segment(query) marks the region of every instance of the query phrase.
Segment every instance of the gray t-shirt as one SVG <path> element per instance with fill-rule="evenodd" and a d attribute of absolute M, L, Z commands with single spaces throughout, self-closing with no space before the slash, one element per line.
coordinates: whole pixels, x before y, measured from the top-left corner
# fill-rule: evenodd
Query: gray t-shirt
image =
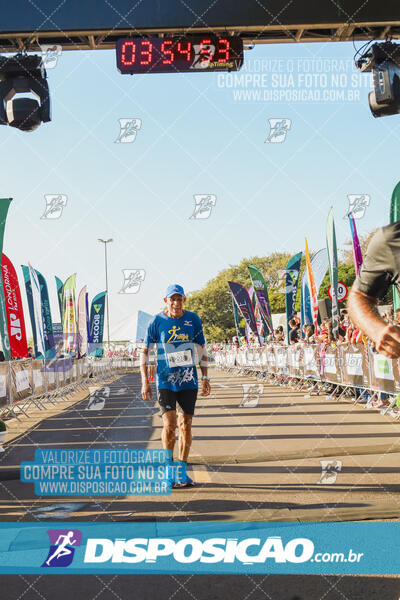
<path fill-rule="evenodd" d="M 400 294 L 400 220 L 392 224 L 378 229 L 371 240 L 359 274 L 352 287 L 374 298 L 383 298 L 391 285 L 396 285 Z"/>

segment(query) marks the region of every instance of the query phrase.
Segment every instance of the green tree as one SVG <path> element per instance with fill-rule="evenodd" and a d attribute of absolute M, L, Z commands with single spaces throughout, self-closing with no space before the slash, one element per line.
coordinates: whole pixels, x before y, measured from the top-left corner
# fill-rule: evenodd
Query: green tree
<path fill-rule="evenodd" d="M 208 282 L 204 288 L 189 295 L 186 304 L 187 309 L 196 312 L 202 320 L 206 337 L 211 341 L 221 341 L 226 338 L 230 338 L 236 334 L 233 315 L 231 296 L 228 281 L 235 281 L 242 284 L 248 289 L 251 283 L 248 266 L 252 264 L 260 270 L 266 280 L 269 290 L 269 295 L 272 312 L 285 312 L 285 300 L 282 283 L 281 271 L 285 269 L 287 263 L 292 255 L 288 253 L 280 253 L 276 252 L 266 257 L 252 257 L 248 259 L 243 259 L 239 265 L 232 266 L 222 271 L 214 278 Z"/>
<path fill-rule="evenodd" d="M 339 264 L 338 269 L 338 281 L 343 283 L 350 289 L 355 279 L 355 271 L 354 264 Z M 328 297 L 328 290 L 330 283 L 329 270 L 323 280 L 319 292 L 318 297 L 322 299 Z"/>

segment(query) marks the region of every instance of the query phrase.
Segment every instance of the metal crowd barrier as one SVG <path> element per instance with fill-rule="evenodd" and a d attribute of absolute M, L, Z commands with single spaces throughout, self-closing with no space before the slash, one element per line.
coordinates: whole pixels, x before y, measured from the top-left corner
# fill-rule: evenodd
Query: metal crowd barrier
<path fill-rule="evenodd" d="M 375 352 L 371 346 L 362 343 L 356 344 L 340 344 L 334 347 L 323 344 L 311 344 L 300 343 L 289 346 L 270 344 L 259 348 L 243 347 L 239 348 L 231 347 L 215 351 L 214 355 L 216 366 L 240 374 L 253 374 L 261 378 L 283 384 L 294 384 L 298 389 L 302 389 L 306 383 L 331 389 L 331 394 L 339 400 L 350 391 L 355 403 L 367 398 L 366 407 L 370 408 L 383 393 L 392 398 L 382 411 L 386 413 L 394 407 L 396 397 L 400 392 L 400 359 L 390 359 Z"/>
<path fill-rule="evenodd" d="M 10 414 L 18 419 L 21 413 L 28 417 L 27 411 L 32 404 L 39 409 L 45 409 L 45 402 L 55 404 L 79 390 L 83 390 L 90 384 L 100 383 L 110 376 L 127 372 L 131 372 L 133 368 L 138 366 L 139 361 L 129 358 L 85 358 L 79 359 L 64 358 L 60 359 L 43 360 L 27 359 L 9 361 L 0 363 L 0 414 L 5 415 Z"/>

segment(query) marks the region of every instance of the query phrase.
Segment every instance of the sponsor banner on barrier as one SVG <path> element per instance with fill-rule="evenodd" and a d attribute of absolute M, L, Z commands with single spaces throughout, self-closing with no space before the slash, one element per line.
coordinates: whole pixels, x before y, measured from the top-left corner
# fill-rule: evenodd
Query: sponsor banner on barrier
<path fill-rule="evenodd" d="M 52 523 L 24 523 L 0 523 L 0 573 L 5 574 L 120 574 L 124 573 L 149 574 L 316 574 L 320 575 L 397 574 L 400 568 L 400 556 L 397 550 L 397 540 L 400 533 L 400 524 L 396 522 L 384 523 L 253 523 L 249 522 L 215 523 L 167 522 L 138 522 L 102 523 L 58 522 Z"/>
<path fill-rule="evenodd" d="M 4 363 L 0 363 L 0 408 L 4 406 L 8 403 L 9 376 L 9 372 L 8 363 L 2 362 Z"/>
<path fill-rule="evenodd" d="M 369 387 L 369 374 L 368 355 L 367 350 L 364 344 L 361 343 L 357 344 L 343 344 L 339 347 L 339 351 L 341 359 L 342 371 L 342 382 L 347 385 L 361 387 Z"/>
<path fill-rule="evenodd" d="M 31 380 L 31 360 L 22 360 L 20 361 L 14 361 L 10 362 L 11 377 L 12 383 L 12 399 L 14 403 L 33 395 L 33 392 Z"/>
<path fill-rule="evenodd" d="M 297 378 L 302 378 L 304 370 L 303 367 L 303 354 L 302 347 L 298 345 L 293 345 L 288 347 L 288 356 L 289 376 Z"/>
<path fill-rule="evenodd" d="M 319 346 L 315 345 L 305 345 L 303 351 L 304 376 L 307 378 L 320 379 L 319 353 Z"/>
<path fill-rule="evenodd" d="M 370 348 L 369 353 L 370 377 L 370 386 L 372 390 L 393 393 L 400 391 L 399 360 L 392 360 L 382 355 L 375 352 Z"/>

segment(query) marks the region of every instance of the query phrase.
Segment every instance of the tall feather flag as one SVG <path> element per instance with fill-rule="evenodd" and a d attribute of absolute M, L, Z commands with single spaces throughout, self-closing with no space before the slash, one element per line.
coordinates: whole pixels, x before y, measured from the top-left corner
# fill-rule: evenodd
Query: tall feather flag
<path fill-rule="evenodd" d="M 302 252 L 299 252 L 288 261 L 285 271 L 285 302 L 286 312 L 287 334 L 287 338 L 289 342 L 289 321 L 294 315 L 295 306 L 298 284 Z"/>
<path fill-rule="evenodd" d="M 248 325 L 253 333 L 258 336 L 258 332 L 253 308 L 249 294 L 245 287 L 238 283 L 229 281 L 227 281 L 236 302 L 239 310 Z"/>
<path fill-rule="evenodd" d="M 7 318 L 2 276 L 0 278 L 0 333 L 2 342 L 2 346 L 5 360 L 10 360 L 11 355 L 10 350 L 10 344 L 7 323 Z M 9 207 L 12 200 L 11 198 L 2 198 L 0 201 L 0 256 L 2 256 L 3 245 L 5 226 Z"/>
<path fill-rule="evenodd" d="M 332 300 L 332 331 L 335 338 L 337 336 L 339 324 L 338 315 L 338 266 L 337 249 L 335 229 L 333 213 L 333 209 L 332 207 L 328 215 L 326 229 L 326 239 L 328 255 L 330 279 L 330 283 L 331 287 L 330 291 Z"/>
<path fill-rule="evenodd" d="M 264 326 L 264 330 L 273 333 L 273 329 L 271 311 L 269 300 L 267 283 L 258 268 L 253 265 L 248 267 L 255 294 L 257 304 Z"/>
<path fill-rule="evenodd" d="M 232 293 L 231 292 L 232 306 L 233 310 L 234 318 L 236 333 L 237 336 L 240 337 L 239 317 L 239 313 L 238 308 L 235 301 Z"/>
<path fill-rule="evenodd" d="M 56 276 L 55 276 L 57 291 L 57 295 L 59 307 L 60 315 L 60 321 L 62 324 L 63 320 L 62 308 L 63 298 L 63 283 L 61 279 Z"/>
<path fill-rule="evenodd" d="M 305 238 L 305 252 L 306 266 L 308 277 L 308 284 L 310 292 L 311 298 L 311 303 L 312 317 L 316 335 L 318 331 L 318 297 L 315 282 L 313 271 L 311 263 L 307 240 Z"/>
<path fill-rule="evenodd" d="M 391 197 L 390 210 L 390 224 L 400 221 L 400 182 L 398 182 L 394 189 Z M 392 286 L 393 294 L 393 309 L 396 310 L 400 307 L 400 301 L 396 286 Z"/>
<path fill-rule="evenodd" d="M 362 253 L 357 232 L 356 226 L 353 213 L 351 211 L 348 215 L 350 228 L 352 236 L 353 252 L 356 276 L 358 276 L 360 268 L 362 264 L 363 260 Z"/>
<path fill-rule="evenodd" d="M 328 256 L 326 248 L 322 248 L 313 255 L 310 262 L 314 279 L 317 297 L 318 299 L 318 292 L 326 273 L 328 269 Z M 311 296 L 308 284 L 308 274 L 306 268 L 302 276 L 301 287 L 301 327 L 305 324 L 312 323 L 313 319 L 311 305 Z"/>
<path fill-rule="evenodd" d="M 65 282 L 63 286 L 63 295 L 62 312 L 63 316 L 64 352 L 72 355 L 76 354 L 76 329 L 75 306 L 75 298 L 76 274 L 72 274 Z"/>
<path fill-rule="evenodd" d="M 79 357 L 85 356 L 88 352 L 88 332 L 87 323 L 88 319 L 87 314 L 87 286 L 85 285 L 81 290 L 78 296 L 77 309 L 77 337 L 78 353 Z"/>
<path fill-rule="evenodd" d="M 2 276 L 7 318 L 11 357 L 14 358 L 24 358 L 28 357 L 28 350 L 24 316 L 21 294 L 17 274 L 13 265 L 9 258 L 3 252 L 1 266 Z"/>

